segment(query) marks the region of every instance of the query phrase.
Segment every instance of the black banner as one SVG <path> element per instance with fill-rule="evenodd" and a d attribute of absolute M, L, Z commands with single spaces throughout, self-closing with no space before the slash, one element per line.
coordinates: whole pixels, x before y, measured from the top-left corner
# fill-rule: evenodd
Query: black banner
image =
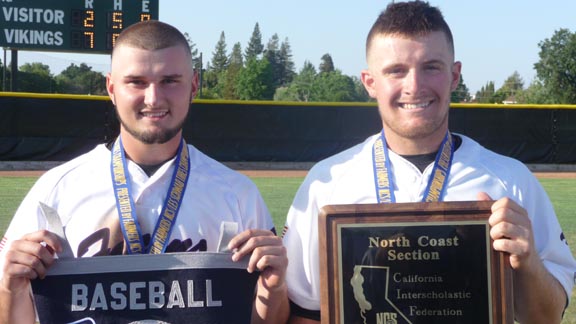
<path fill-rule="evenodd" d="M 45 279 L 32 281 L 35 302 L 41 323 L 97 323 L 116 323 L 125 324 L 150 321 L 157 323 L 250 323 L 253 300 L 258 273 L 249 274 L 246 270 L 247 262 L 231 262 L 231 254 L 198 252 L 150 255 L 110 256 L 58 260 Z"/>

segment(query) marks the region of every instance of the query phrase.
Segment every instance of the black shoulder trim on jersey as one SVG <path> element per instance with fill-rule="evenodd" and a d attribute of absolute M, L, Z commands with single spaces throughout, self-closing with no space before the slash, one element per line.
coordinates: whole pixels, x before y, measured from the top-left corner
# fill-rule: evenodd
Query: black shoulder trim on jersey
<path fill-rule="evenodd" d="M 313 320 L 320 321 L 320 311 L 317 311 L 305 309 L 294 303 L 294 302 L 290 301 L 290 311 L 291 315 L 293 315 Z"/>
<path fill-rule="evenodd" d="M 452 138 L 454 143 L 454 151 L 455 151 L 461 146 L 462 142 L 462 138 L 459 136 L 452 134 Z"/>

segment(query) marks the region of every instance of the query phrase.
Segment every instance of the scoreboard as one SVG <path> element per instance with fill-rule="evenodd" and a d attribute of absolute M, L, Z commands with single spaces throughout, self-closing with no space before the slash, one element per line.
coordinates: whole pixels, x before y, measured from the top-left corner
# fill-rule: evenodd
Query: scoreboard
<path fill-rule="evenodd" d="M 0 0 L 0 46 L 7 48 L 14 49 L 91 53 L 110 53 L 120 32 L 129 25 L 145 20 L 158 20 L 159 0 Z"/>

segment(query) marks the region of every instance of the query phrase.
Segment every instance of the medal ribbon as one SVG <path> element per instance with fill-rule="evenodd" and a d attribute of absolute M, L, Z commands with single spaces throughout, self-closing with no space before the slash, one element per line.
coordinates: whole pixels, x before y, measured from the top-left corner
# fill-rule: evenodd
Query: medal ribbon
<path fill-rule="evenodd" d="M 149 247 L 144 247 L 141 231 L 137 218 L 136 211 L 131 193 L 130 175 L 126 172 L 127 168 L 127 164 L 121 138 L 120 136 L 113 146 L 112 153 L 111 169 L 117 208 L 120 220 L 120 225 L 127 247 L 128 254 L 138 254 L 147 253 L 156 254 L 163 253 L 166 248 L 166 244 L 173 228 L 184 194 L 189 174 L 190 164 L 188 148 L 183 138 L 178 149 L 174 170 L 166 199 L 152 235 Z"/>
<path fill-rule="evenodd" d="M 373 164 L 375 188 L 378 203 L 395 203 L 395 200 L 389 155 L 385 141 L 384 130 L 382 130 L 381 135 L 378 137 L 373 145 Z M 452 136 L 448 131 L 437 154 L 430 179 L 425 190 L 423 201 L 426 202 L 440 201 L 447 187 L 447 181 L 452 162 L 454 150 Z"/>

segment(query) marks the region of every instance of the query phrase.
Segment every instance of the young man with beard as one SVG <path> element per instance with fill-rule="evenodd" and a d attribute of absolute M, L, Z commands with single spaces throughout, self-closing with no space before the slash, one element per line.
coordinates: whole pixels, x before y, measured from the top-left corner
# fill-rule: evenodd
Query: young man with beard
<path fill-rule="evenodd" d="M 192 66 L 191 54 L 185 37 L 174 27 L 158 21 L 148 21 L 132 25 L 121 33 L 112 54 L 111 72 L 106 76 L 107 89 L 120 121 L 120 135 L 112 145 L 100 145 L 83 155 L 45 173 L 26 196 L 16 213 L 5 235 L 6 247 L 1 251 L 0 316 L 2 323 L 34 323 L 35 315 L 29 281 L 43 278 L 55 259 L 54 254 L 62 251 L 62 245 L 55 234 L 47 231 L 38 203 L 42 202 L 56 210 L 65 228 L 65 234 L 75 257 L 87 257 L 113 254 L 216 251 L 222 221 L 237 222 L 240 232 L 230 241 L 229 248 L 234 251 L 231 257 L 233 261 L 249 257 L 248 272 L 261 271 L 254 303 L 253 323 L 281 323 L 288 317 L 288 303 L 284 279 L 287 263 L 286 253 L 280 238 L 275 235 L 273 222 L 255 185 L 246 177 L 229 169 L 208 157 L 183 140 L 182 129 L 198 86 L 198 80 Z M 177 183 L 183 187 L 171 229 L 163 240 L 156 240 L 156 230 L 165 209 L 175 207 L 167 202 Z M 120 219 L 121 201 L 131 203 L 133 214 Z M 128 193 L 121 198 L 118 192 Z"/>
<path fill-rule="evenodd" d="M 459 83 L 461 64 L 455 58 L 452 34 L 440 11 L 425 1 L 393 2 L 379 17 L 368 34 L 366 52 L 368 68 L 361 73 L 361 79 L 370 96 L 377 101 L 383 129 L 360 144 L 318 163 L 312 168 L 298 191 L 288 214 L 284 239 L 290 261 L 287 272 L 288 291 L 291 302 L 291 323 L 316 323 L 320 318 L 320 277 L 318 259 L 318 212 L 324 205 L 434 201 L 495 200 L 489 220 L 494 250 L 508 252 L 514 276 L 514 307 L 516 320 L 522 323 L 559 323 L 572 290 L 576 265 L 561 230 L 551 203 L 538 181 L 524 165 L 517 161 L 491 152 L 466 136 L 450 133 L 448 127 L 450 96 Z M 446 167 L 435 162 L 437 156 L 449 161 L 440 191 L 430 190 L 436 169 Z"/>

